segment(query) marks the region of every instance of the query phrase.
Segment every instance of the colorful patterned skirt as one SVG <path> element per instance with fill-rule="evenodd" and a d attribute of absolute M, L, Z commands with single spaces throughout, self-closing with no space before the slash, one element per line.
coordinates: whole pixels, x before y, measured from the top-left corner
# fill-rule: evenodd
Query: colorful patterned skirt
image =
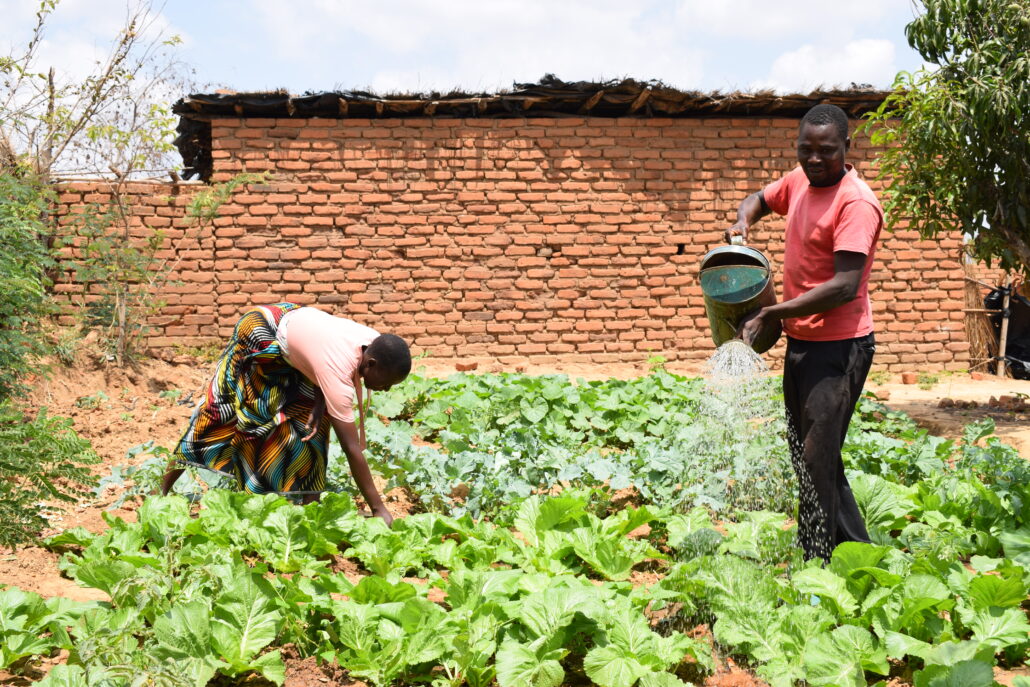
<path fill-rule="evenodd" d="M 318 392 L 317 388 L 285 361 L 276 338 L 277 326 L 284 314 L 301 306 L 288 303 L 252 308 L 238 321 L 231 339 L 219 359 L 205 398 L 193 413 L 190 424 L 172 455 L 181 462 L 234 476 L 241 488 L 252 493 L 289 492 L 321 492 L 325 485 L 329 420 L 324 416 L 315 436 L 304 443 L 305 429 Z"/>

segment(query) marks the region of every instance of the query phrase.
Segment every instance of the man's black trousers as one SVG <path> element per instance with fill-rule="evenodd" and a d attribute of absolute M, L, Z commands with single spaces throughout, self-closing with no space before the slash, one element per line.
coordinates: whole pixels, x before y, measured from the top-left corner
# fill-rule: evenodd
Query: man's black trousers
<path fill-rule="evenodd" d="M 859 338 L 835 341 L 814 342 L 788 338 L 783 385 L 792 461 L 799 485 L 798 538 L 808 560 L 817 556 L 827 561 L 837 544 L 848 541 L 869 542 L 868 533 L 844 473 L 841 451 L 853 411 L 869 371 L 875 349 L 874 336 L 870 334 Z"/>

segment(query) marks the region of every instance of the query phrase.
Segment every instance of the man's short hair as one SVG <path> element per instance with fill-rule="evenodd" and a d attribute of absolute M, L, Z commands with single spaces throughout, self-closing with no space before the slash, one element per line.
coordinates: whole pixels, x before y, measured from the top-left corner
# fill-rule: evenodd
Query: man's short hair
<path fill-rule="evenodd" d="M 411 369 L 411 356 L 409 346 L 401 337 L 391 334 L 382 334 L 376 338 L 368 345 L 367 352 L 384 371 L 392 375 L 397 379 L 402 379 L 407 376 Z"/>
<path fill-rule="evenodd" d="M 799 126 L 799 130 L 806 125 L 822 126 L 830 124 L 834 125 L 841 138 L 841 141 L 846 141 L 848 137 L 849 122 L 846 114 L 840 107 L 830 104 L 820 104 L 811 108 L 803 117 Z"/>

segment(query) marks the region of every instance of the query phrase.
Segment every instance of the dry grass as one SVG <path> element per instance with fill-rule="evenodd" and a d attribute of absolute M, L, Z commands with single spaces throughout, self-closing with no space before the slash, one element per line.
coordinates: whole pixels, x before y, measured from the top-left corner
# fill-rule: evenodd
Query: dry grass
<path fill-rule="evenodd" d="M 997 355 L 998 343 L 996 336 L 988 318 L 988 314 L 983 312 L 966 312 L 964 323 L 967 339 L 970 343 L 969 360 L 971 370 L 986 370 L 988 364 L 993 357 Z M 967 278 L 965 282 L 964 296 L 965 308 L 975 310 L 984 308 L 984 287 L 977 281 L 978 275 L 976 264 L 965 263 L 964 268 Z"/>

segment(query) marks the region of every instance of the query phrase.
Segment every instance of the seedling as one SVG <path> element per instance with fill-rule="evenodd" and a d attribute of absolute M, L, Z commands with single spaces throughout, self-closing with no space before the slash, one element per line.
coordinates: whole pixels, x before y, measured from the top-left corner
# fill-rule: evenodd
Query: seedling
<path fill-rule="evenodd" d="M 94 394 L 85 396 L 78 397 L 75 402 L 75 405 L 80 408 L 87 409 L 96 409 L 101 407 L 106 402 L 110 400 L 106 393 L 102 391 L 99 391 Z"/>
<path fill-rule="evenodd" d="M 920 389 L 926 390 L 930 390 L 938 383 L 940 379 L 939 375 L 932 373 L 924 372 L 917 375 L 917 384 Z"/>

